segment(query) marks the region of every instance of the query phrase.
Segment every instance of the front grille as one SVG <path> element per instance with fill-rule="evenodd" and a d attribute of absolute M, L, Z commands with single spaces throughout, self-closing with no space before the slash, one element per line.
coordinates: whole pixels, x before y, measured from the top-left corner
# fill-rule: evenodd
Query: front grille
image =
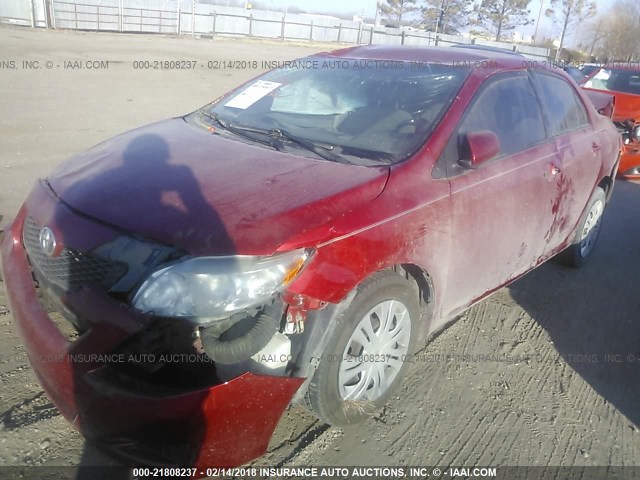
<path fill-rule="evenodd" d="M 41 227 L 32 217 L 27 217 L 24 224 L 23 233 L 23 242 L 37 280 L 52 284 L 61 288 L 65 291 L 71 291 L 76 290 L 85 285 L 97 284 L 107 289 L 114 285 L 127 271 L 127 264 L 120 262 L 116 262 L 68 248 L 64 248 L 57 256 L 51 257 L 46 254 L 40 245 L 39 237 Z"/>

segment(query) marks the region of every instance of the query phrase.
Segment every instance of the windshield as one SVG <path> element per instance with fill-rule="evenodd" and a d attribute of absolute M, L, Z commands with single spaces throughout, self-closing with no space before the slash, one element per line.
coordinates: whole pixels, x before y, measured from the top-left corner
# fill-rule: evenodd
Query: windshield
<path fill-rule="evenodd" d="M 423 63 L 419 68 L 410 68 L 408 63 L 389 61 L 329 60 L 324 57 L 310 57 L 295 68 L 288 67 L 271 71 L 201 110 L 202 115 L 221 121 L 224 126 L 237 127 L 235 133 L 240 133 L 240 127 L 251 128 L 254 136 L 257 131 L 287 133 L 286 137 L 280 137 L 286 148 L 309 147 L 311 141 L 319 148 L 310 149 L 320 154 L 319 147 L 336 155 L 333 160 L 348 159 L 349 163 L 374 164 L 389 164 L 406 158 L 417 150 L 431 133 L 455 96 L 470 70 L 464 68 Z M 298 142 L 285 143 L 294 137 Z"/>
<path fill-rule="evenodd" d="M 584 87 L 602 90 L 625 93 L 629 94 L 640 95 L 640 70 L 602 68 L 591 78 L 584 84 Z"/>

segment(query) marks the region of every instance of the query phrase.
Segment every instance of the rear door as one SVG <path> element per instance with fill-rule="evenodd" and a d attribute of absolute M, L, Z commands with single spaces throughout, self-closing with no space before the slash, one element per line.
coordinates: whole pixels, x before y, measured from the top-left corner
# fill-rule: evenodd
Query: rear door
<path fill-rule="evenodd" d="M 452 233 L 451 252 L 445 297 L 445 314 L 454 313 L 532 267 L 546 250 L 547 241 L 545 237 L 552 223 L 551 203 L 556 188 L 550 177 L 555 168 L 557 153 L 554 142 L 547 139 L 541 109 L 530 78 L 526 72 L 493 75 L 478 91 L 449 142 L 440 161 L 446 162 L 451 191 Z M 501 147 L 499 156 L 476 169 L 466 169 L 460 165 L 465 134 L 485 130 L 493 131 L 500 141 Z"/>
<path fill-rule="evenodd" d="M 556 195 L 552 202 L 553 220 L 549 241 L 551 247 L 557 246 L 567 239 L 577 224 L 597 182 L 602 162 L 602 155 L 607 146 L 601 144 L 600 134 L 590 123 L 586 108 L 572 85 L 564 78 L 549 72 L 533 72 L 549 135 L 554 138 L 559 154 L 558 172 L 555 176 Z"/>

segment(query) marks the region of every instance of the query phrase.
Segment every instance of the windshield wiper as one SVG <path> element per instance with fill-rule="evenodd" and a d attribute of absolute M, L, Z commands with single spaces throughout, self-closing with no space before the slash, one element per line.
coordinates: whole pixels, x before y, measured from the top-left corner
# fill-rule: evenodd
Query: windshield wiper
<path fill-rule="evenodd" d="M 362 158 L 368 159 L 374 161 L 397 162 L 400 158 L 393 154 L 385 152 L 372 150 L 349 146 L 343 147 L 343 152 L 352 155 Z"/>
<path fill-rule="evenodd" d="M 204 116 L 212 120 L 224 129 L 235 134 L 262 144 L 268 145 L 279 151 L 283 150 L 284 147 L 281 141 L 268 135 L 268 132 L 250 128 L 234 125 L 220 119 L 216 113 L 206 113 L 202 110 L 200 113 Z M 267 138 L 260 136 L 253 135 L 253 133 L 257 133 L 261 135 L 267 135 Z"/>
<path fill-rule="evenodd" d="M 202 114 L 206 117 L 211 119 L 226 130 L 264 144 L 269 145 L 279 151 L 283 150 L 283 141 L 288 141 L 296 144 L 314 153 L 322 158 L 336 162 L 349 163 L 345 158 L 331 152 L 334 147 L 333 145 L 317 143 L 305 138 L 292 134 L 284 129 L 278 128 L 268 130 L 254 127 L 240 126 L 222 120 L 214 113 L 205 113 L 203 110 Z M 268 138 L 257 137 L 252 134 L 257 134 Z"/>
<path fill-rule="evenodd" d="M 293 142 L 306 149 L 325 159 L 338 162 L 346 162 L 345 158 L 331 152 L 334 147 L 333 145 L 316 143 L 308 139 L 294 135 L 287 131 L 280 128 L 276 128 L 268 131 L 268 135 L 272 137 L 280 140 Z"/>

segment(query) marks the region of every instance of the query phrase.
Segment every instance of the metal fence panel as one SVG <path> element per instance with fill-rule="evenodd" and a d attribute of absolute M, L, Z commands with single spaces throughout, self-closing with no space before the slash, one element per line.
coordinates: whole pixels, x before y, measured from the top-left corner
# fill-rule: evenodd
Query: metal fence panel
<path fill-rule="evenodd" d="M 405 45 L 430 46 L 435 46 L 435 36 L 428 32 L 421 33 L 415 32 L 407 32 L 405 36 Z"/>
<path fill-rule="evenodd" d="M 340 19 L 330 18 L 324 18 L 316 16 L 302 14 L 301 16 L 305 18 L 310 24 L 310 28 L 313 27 L 310 33 L 310 39 L 315 41 L 326 42 L 333 42 L 337 41 L 337 36 L 340 23 Z"/>
<path fill-rule="evenodd" d="M 477 45 L 481 45 L 494 47 L 501 48 L 512 51 L 514 51 L 514 47 L 515 45 L 511 43 L 494 41 L 481 39 L 476 39 L 475 44 Z"/>
<path fill-rule="evenodd" d="M 55 17 L 55 24 L 56 28 L 62 28 L 92 30 L 106 30 L 117 31 L 119 23 L 119 13 L 118 0 L 82 0 L 81 2 L 69 0 L 55 0 L 53 3 L 53 9 Z"/>
<path fill-rule="evenodd" d="M 255 10 L 251 15 L 253 19 L 252 28 L 252 36 L 267 38 L 280 38 L 282 33 L 282 28 L 283 14 L 279 12 L 263 11 Z"/>
<path fill-rule="evenodd" d="M 339 26 L 339 32 L 340 42 L 349 43 L 358 43 L 358 39 L 362 24 L 358 22 L 348 21 L 343 21 Z"/>
<path fill-rule="evenodd" d="M 184 34 L 188 32 L 194 33 L 193 30 L 195 27 L 195 33 L 200 34 L 213 34 L 215 29 L 214 20 L 214 16 L 215 12 L 213 6 L 208 4 L 195 4 L 195 14 L 194 21 L 191 17 L 193 10 L 193 6 L 188 14 L 183 16 L 185 23 L 180 27 Z M 185 1 L 183 5 L 182 11 L 186 11 Z"/>
<path fill-rule="evenodd" d="M 436 42 L 438 46 L 451 46 L 460 45 L 471 44 L 471 40 L 465 37 L 446 34 L 440 34 L 440 33 L 436 35 Z"/>
<path fill-rule="evenodd" d="M 305 14 L 292 14 L 266 10 L 247 10 L 243 8 L 206 4 L 194 0 L 0 0 L 0 21 L 22 25 L 47 26 L 46 2 L 50 2 L 53 19 L 53 27 L 58 28 L 175 34 L 245 36 L 289 40 L 303 40 L 360 44 L 447 46 L 475 43 L 515 51 L 529 58 L 548 59 L 549 49 L 480 39 L 472 40 L 466 37 L 407 29 L 380 27 L 357 22 L 340 20 L 334 17 Z"/>
<path fill-rule="evenodd" d="M 377 44 L 382 45 L 400 45 L 402 42 L 402 32 L 398 29 L 387 29 L 383 30 L 374 28 L 366 31 L 364 38 L 363 43 Z"/>
<path fill-rule="evenodd" d="M 45 2 L 47 0 L 33 0 L 33 9 L 34 27 L 47 27 L 47 20 Z"/>
<path fill-rule="evenodd" d="M 29 0 L 18 0 L 8 1 L 0 1 L 0 22 L 18 25 L 31 26 L 31 8 Z"/>
<path fill-rule="evenodd" d="M 520 53 L 526 57 L 535 59 L 546 58 L 548 57 L 548 50 L 543 48 L 526 45 L 517 44 L 516 51 Z"/>
<path fill-rule="evenodd" d="M 311 33 L 311 23 L 309 19 L 299 14 L 288 14 L 286 17 L 285 34 L 285 38 L 294 39 L 310 39 Z"/>
<path fill-rule="evenodd" d="M 216 33 L 224 35 L 245 36 L 250 36 L 249 17 L 234 17 L 226 15 L 218 15 L 216 22 Z"/>
<path fill-rule="evenodd" d="M 176 33 L 178 30 L 178 2 L 174 0 L 122 0 L 122 31 L 131 32 L 163 33 L 167 34 Z"/>

